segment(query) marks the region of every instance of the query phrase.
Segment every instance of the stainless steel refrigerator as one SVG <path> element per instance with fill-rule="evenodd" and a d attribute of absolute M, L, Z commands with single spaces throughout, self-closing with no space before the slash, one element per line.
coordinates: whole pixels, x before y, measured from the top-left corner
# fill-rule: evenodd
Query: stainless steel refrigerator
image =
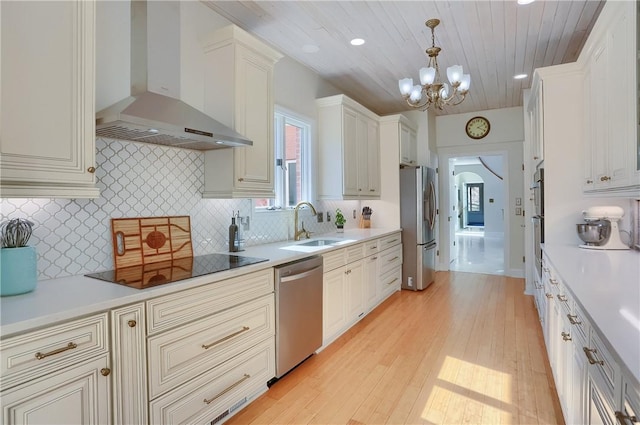
<path fill-rule="evenodd" d="M 403 275 L 402 288 L 415 291 L 427 288 L 435 280 L 436 250 L 435 232 L 436 218 L 436 193 L 435 170 L 427 167 L 402 167 L 400 171 L 400 210 L 403 246 Z"/>

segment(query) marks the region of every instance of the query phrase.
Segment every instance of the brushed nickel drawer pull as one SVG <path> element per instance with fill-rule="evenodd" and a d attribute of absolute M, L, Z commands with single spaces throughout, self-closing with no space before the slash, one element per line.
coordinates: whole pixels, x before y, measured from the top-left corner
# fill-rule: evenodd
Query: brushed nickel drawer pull
<path fill-rule="evenodd" d="M 391 281 L 386 284 L 388 285 L 392 284 L 398 280 L 397 276 L 396 278 L 395 278 Z"/>
<path fill-rule="evenodd" d="M 552 299 L 553 297 L 554 296 L 550 293 L 545 293 L 545 295 L 548 299 Z"/>
<path fill-rule="evenodd" d="M 376 256 L 372 257 L 372 260 L 377 260 L 378 258 L 379 257 Z"/>
<path fill-rule="evenodd" d="M 571 341 L 572 339 L 570 335 L 570 333 L 562 332 L 561 333 L 562 337 L 564 341 Z"/>
<path fill-rule="evenodd" d="M 558 281 L 556 279 L 550 278 L 549 280 L 551 284 L 556 285 L 558 285 Z"/>
<path fill-rule="evenodd" d="M 209 399 L 203 399 L 204 403 L 209 404 L 230 391 L 239 385 L 243 382 L 251 377 L 250 375 L 246 374 L 244 374 L 243 378 L 242 378 L 219 393 L 213 397 Z"/>
<path fill-rule="evenodd" d="M 385 242 L 388 244 L 390 244 L 395 242 L 399 239 L 394 239 L 390 241 Z"/>
<path fill-rule="evenodd" d="M 377 190 L 373 189 L 368 190 L 371 192 L 375 192 Z"/>
<path fill-rule="evenodd" d="M 132 328 L 136 326 L 137 324 L 136 320 L 130 320 L 127 322 L 128 326 Z"/>
<path fill-rule="evenodd" d="M 388 260 L 388 262 L 392 262 L 398 259 L 400 257 L 396 256 L 394 257 L 393 258 Z"/>
<path fill-rule="evenodd" d="M 560 301 L 565 302 L 569 301 L 568 300 L 568 298 L 564 295 L 562 295 L 558 294 L 557 297 Z"/>
<path fill-rule="evenodd" d="M 377 249 L 377 245 L 375 246 L 370 247 L 370 249 Z"/>
<path fill-rule="evenodd" d="M 604 365 L 604 361 L 602 360 L 596 360 L 592 353 L 597 353 L 597 349 L 591 349 L 586 347 L 582 347 L 584 352 L 587 357 L 590 364 L 595 364 Z"/>
<path fill-rule="evenodd" d="M 242 329 L 224 337 L 209 344 L 203 344 L 202 347 L 204 349 L 208 349 L 214 346 L 224 342 L 240 334 L 249 330 L 250 328 L 244 325 Z"/>
<path fill-rule="evenodd" d="M 572 325 L 579 325 L 583 323 L 579 321 L 575 319 L 577 319 L 577 315 L 573 315 L 567 314 L 567 317 L 569 321 Z"/>
<path fill-rule="evenodd" d="M 35 354 L 35 357 L 39 360 L 41 360 L 47 357 L 62 353 L 68 350 L 74 349 L 77 348 L 77 344 L 70 342 L 67 346 L 57 349 L 47 353 L 43 353 L 39 352 Z"/>
<path fill-rule="evenodd" d="M 640 422 L 640 420 L 635 416 L 630 416 L 623 413 L 619 411 L 615 411 L 615 416 L 618 421 L 620 425 L 626 425 L 628 424 L 627 420 L 629 420 L 631 424 Z"/>

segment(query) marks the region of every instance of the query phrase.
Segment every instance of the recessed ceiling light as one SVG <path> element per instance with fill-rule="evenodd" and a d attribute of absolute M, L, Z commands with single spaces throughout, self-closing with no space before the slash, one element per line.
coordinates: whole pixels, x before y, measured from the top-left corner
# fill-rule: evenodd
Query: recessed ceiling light
<path fill-rule="evenodd" d="M 517 3 L 520 5 L 526 5 L 534 2 L 536 0 L 517 0 Z"/>
<path fill-rule="evenodd" d="M 358 46 L 363 45 L 365 42 L 365 40 L 360 38 L 355 38 L 350 41 L 351 45 Z"/>
<path fill-rule="evenodd" d="M 319 46 L 312 44 L 306 44 L 302 46 L 302 48 L 303 52 L 308 53 L 315 53 L 319 51 Z"/>
<path fill-rule="evenodd" d="M 522 79 L 527 78 L 528 74 L 518 74 L 513 77 L 515 79 Z"/>

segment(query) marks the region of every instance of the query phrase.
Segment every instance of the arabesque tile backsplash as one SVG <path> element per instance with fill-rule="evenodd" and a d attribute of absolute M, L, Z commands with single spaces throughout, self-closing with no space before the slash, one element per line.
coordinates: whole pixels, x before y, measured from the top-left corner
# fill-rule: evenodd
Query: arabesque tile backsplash
<path fill-rule="evenodd" d="M 96 139 L 96 179 L 102 195 L 97 199 L 28 199 L 0 198 L 0 221 L 18 217 L 30 219 L 36 225 L 28 245 L 35 246 L 38 254 L 38 278 L 42 280 L 113 269 L 112 242 L 110 238 L 110 219 L 120 217 L 138 217 L 176 215 L 190 215 L 194 256 L 227 251 L 228 228 L 233 211 L 240 211 L 240 216 L 250 216 L 249 229 L 242 232 L 247 246 L 290 239 L 293 232 L 293 215 L 292 211 L 254 212 L 250 199 L 230 199 L 218 200 L 202 199 L 204 172 L 204 156 L 202 152 L 147 144 L 106 139 Z M 314 202 L 319 211 L 329 211 L 333 217 L 336 207 L 346 211 L 359 210 L 359 201 Z M 308 230 L 318 233 L 332 232 L 335 228 L 333 222 L 316 223 L 305 208 L 299 212 Z M 356 219 L 347 220 L 346 227 L 357 227 Z"/>

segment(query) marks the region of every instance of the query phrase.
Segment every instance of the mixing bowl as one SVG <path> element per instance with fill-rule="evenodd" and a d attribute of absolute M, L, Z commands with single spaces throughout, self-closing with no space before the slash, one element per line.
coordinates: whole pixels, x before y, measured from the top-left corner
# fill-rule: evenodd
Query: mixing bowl
<path fill-rule="evenodd" d="M 583 242 L 587 245 L 598 246 L 604 244 L 609 238 L 611 231 L 610 222 L 601 220 L 602 221 L 596 221 L 578 224 L 576 226 L 578 235 Z"/>

